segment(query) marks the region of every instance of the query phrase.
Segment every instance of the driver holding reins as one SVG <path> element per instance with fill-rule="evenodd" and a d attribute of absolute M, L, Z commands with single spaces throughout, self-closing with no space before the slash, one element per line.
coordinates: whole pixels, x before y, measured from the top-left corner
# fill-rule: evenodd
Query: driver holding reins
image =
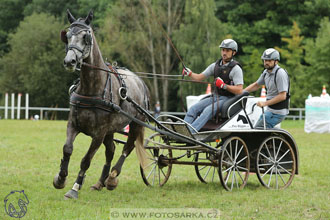
<path fill-rule="evenodd" d="M 188 68 L 183 68 L 182 74 L 188 76 L 192 79 L 196 81 L 201 81 L 213 75 L 214 79 L 216 88 L 214 94 L 201 100 L 190 108 L 185 116 L 184 121 L 191 124 L 193 128 L 194 128 L 198 131 L 210 120 L 219 112 L 223 104 L 227 99 L 243 92 L 243 72 L 241 67 L 239 63 L 233 59 L 233 58 L 238 51 L 238 45 L 234 40 L 230 39 L 226 39 L 221 42 L 220 46 L 221 52 L 221 58 L 215 62 L 209 65 L 203 72 L 198 74 L 193 72 Z"/>

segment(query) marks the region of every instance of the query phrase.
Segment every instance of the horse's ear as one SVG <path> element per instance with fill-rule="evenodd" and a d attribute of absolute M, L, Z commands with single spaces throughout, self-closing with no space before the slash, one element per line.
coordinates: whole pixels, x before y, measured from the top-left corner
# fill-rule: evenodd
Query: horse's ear
<path fill-rule="evenodd" d="M 90 10 L 89 14 L 88 15 L 85 19 L 85 23 L 88 25 L 90 25 L 90 24 L 93 19 L 93 10 Z"/>
<path fill-rule="evenodd" d="M 69 9 L 67 9 L 67 13 L 68 19 L 70 23 L 70 24 L 76 21 L 76 20 L 72 14 L 70 13 Z"/>

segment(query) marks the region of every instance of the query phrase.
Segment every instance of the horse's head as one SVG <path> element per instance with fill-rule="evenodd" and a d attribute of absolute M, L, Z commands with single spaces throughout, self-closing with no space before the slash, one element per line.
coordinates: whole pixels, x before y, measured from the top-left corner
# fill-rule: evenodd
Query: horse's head
<path fill-rule="evenodd" d="M 93 43 L 93 39 L 92 28 L 89 26 L 93 18 L 93 13 L 91 10 L 85 19 L 79 18 L 80 19 L 75 19 L 68 9 L 67 11 L 68 19 L 71 25 L 67 31 L 63 30 L 61 33 L 61 39 L 66 45 L 66 55 L 64 59 L 64 67 L 68 70 L 73 71 L 79 68 L 84 60 L 90 55 L 92 48 Z"/>

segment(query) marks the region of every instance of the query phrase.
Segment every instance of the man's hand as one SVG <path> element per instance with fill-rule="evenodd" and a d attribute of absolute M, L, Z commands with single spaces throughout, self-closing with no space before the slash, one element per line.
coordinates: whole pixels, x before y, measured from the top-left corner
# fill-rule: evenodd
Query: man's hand
<path fill-rule="evenodd" d="M 223 80 L 219 77 L 217 77 L 215 83 L 216 87 L 221 88 L 221 89 L 225 87 L 226 85 Z"/>
<path fill-rule="evenodd" d="M 257 104 L 257 106 L 262 107 L 268 106 L 266 104 L 266 102 L 262 101 L 258 101 Z"/>
<path fill-rule="evenodd" d="M 182 75 L 184 76 L 188 75 L 186 76 L 191 76 L 192 72 L 189 68 L 185 67 L 184 67 L 182 71 Z"/>

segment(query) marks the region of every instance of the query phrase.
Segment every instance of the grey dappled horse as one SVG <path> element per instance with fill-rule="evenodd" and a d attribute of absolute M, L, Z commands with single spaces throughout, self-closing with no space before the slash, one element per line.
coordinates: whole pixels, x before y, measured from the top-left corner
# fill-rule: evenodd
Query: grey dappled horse
<path fill-rule="evenodd" d="M 109 107 L 100 105 L 104 101 L 115 104 L 121 107 L 121 109 L 140 120 L 145 120 L 144 116 L 137 111 L 128 101 L 124 100 L 119 97 L 119 90 L 124 86 L 128 96 L 145 109 L 149 109 L 149 92 L 144 82 L 133 73 L 126 69 L 119 69 L 115 71 L 120 74 L 114 74 L 104 71 L 107 67 L 104 62 L 92 29 L 90 26 L 93 16 L 92 10 L 85 19 L 75 19 L 69 11 L 67 11 L 68 19 L 71 25 L 67 33 L 61 33 L 61 38 L 66 44 L 67 52 L 64 61 L 65 68 L 72 71 L 81 67 L 80 76 L 80 82 L 70 98 L 71 107 L 67 127 L 67 138 L 63 148 L 63 156 L 60 167 L 60 171 L 54 178 L 53 184 L 55 188 L 60 189 L 65 187 L 70 157 L 73 151 L 73 143 L 77 135 L 81 132 L 92 137 L 92 141 L 86 154 L 82 159 L 78 176 L 71 190 L 66 193 L 64 197 L 71 198 L 78 198 L 78 190 L 81 189 L 86 172 L 90 165 L 92 159 L 102 143 L 104 144 L 106 160 L 100 177 L 97 183 L 91 187 L 91 189 L 100 190 L 105 186 L 110 190 L 114 189 L 118 183 L 117 177 L 120 173 L 121 169 L 126 157 L 129 155 L 136 145 L 139 157 L 139 152 L 143 152 L 144 128 Z M 122 154 L 115 165 L 110 169 L 115 150 L 114 137 L 114 133 L 122 130 L 128 123 L 130 128 L 127 141 L 123 149 Z M 75 102 L 75 98 L 85 100 L 85 103 Z M 121 74 L 126 75 L 124 80 L 119 77 Z M 94 103 L 95 100 L 101 102 Z"/>

